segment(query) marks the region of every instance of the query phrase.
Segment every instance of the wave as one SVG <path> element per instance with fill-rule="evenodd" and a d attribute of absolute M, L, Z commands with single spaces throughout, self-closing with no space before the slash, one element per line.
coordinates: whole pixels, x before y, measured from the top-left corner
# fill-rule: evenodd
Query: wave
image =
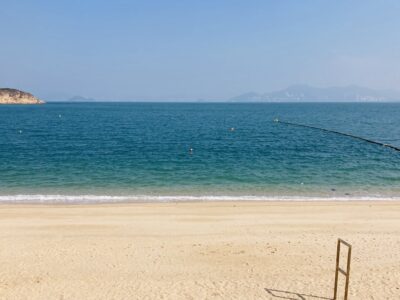
<path fill-rule="evenodd" d="M 13 203 L 30 204 L 39 203 L 57 204 L 55 203 L 66 204 L 115 203 L 150 202 L 183 202 L 228 201 L 400 201 L 400 196 L 348 196 L 344 197 L 328 196 L 279 196 L 235 195 L 236 196 L 227 195 L 223 196 L 219 195 L 206 195 L 202 196 L 184 195 L 131 195 L 123 196 L 101 195 L 56 195 L 40 194 L 30 195 L 20 194 L 18 195 L 0 195 L 0 203 Z"/>

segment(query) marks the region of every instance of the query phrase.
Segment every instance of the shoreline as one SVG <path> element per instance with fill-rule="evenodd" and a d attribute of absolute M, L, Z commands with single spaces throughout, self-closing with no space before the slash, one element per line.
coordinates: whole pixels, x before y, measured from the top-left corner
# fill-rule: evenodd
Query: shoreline
<path fill-rule="evenodd" d="M 31 204 L 38 205 L 87 205 L 116 204 L 133 204 L 156 203 L 211 203 L 215 202 L 228 203 L 240 203 L 253 202 L 268 203 L 275 202 L 280 203 L 289 202 L 302 202 L 306 203 L 327 202 L 379 202 L 400 202 L 400 196 L 381 196 L 377 197 L 373 196 L 328 197 L 312 196 L 180 196 L 154 196 L 150 195 L 128 196 L 83 195 L 0 195 L 0 205 L 27 205 Z"/>
<path fill-rule="evenodd" d="M 113 206 L 117 207 L 130 206 L 139 206 L 143 205 L 148 206 L 167 205 L 192 205 L 200 204 L 213 206 L 214 204 L 227 205 L 271 205 L 294 205 L 298 204 L 311 205 L 344 205 L 361 204 L 365 205 L 372 204 L 376 205 L 383 204 L 400 204 L 400 200 L 385 199 L 379 200 L 362 200 L 358 199 L 350 200 L 322 200 L 317 200 L 199 200 L 165 201 L 132 201 L 110 202 L 33 202 L 0 202 L 0 207 L 15 206 L 38 207 L 36 206 L 49 207 L 53 207 L 86 206 L 90 207 Z"/>

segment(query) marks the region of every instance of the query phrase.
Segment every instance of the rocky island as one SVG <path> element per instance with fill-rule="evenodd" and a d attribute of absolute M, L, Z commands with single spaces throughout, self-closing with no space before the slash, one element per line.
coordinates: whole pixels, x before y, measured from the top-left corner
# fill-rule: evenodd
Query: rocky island
<path fill-rule="evenodd" d="M 31 94 L 26 92 L 15 89 L 7 88 L 0 88 L 0 104 L 41 104 L 45 103 L 45 102 L 35 97 Z"/>

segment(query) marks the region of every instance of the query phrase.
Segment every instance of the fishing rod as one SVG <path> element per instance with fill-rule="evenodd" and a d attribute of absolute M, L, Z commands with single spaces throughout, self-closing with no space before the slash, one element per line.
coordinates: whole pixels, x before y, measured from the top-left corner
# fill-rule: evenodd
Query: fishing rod
<path fill-rule="evenodd" d="M 323 128 L 319 127 L 302 124 L 284 121 L 282 121 L 276 118 L 275 120 L 274 118 L 274 122 L 284 124 L 286 125 L 299 127 L 308 128 L 325 132 L 333 133 L 339 135 L 363 141 L 368 143 L 377 145 L 393 149 L 394 150 L 400 152 L 400 147 L 397 147 L 393 145 L 383 143 L 365 138 L 358 136 L 333 130 Z"/>

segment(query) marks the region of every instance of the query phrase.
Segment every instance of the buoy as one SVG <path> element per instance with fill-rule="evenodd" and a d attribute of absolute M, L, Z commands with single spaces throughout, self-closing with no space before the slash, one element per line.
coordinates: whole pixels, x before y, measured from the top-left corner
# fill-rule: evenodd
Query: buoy
<path fill-rule="evenodd" d="M 190 148 L 189 151 L 190 154 L 194 153 L 193 152 L 193 148 Z"/>
<path fill-rule="evenodd" d="M 19 130 L 20 135 L 22 132 L 22 130 Z"/>
<path fill-rule="evenodd" d="M 235 129 L 236 128 L 232 127 L 231 126 L 230 131 L 235 131 Z"/>
<path fill-rule="evenodd" d="M 61 114 L 59 114 L 59 118 L 61 118 Z"/>

